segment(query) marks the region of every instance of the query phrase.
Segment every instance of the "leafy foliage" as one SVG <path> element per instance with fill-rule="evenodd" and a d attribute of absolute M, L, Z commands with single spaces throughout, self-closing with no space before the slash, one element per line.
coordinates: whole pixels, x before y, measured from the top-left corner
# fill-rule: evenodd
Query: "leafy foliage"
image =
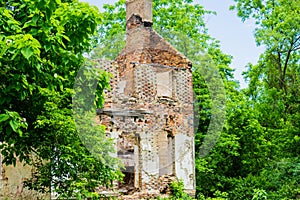
<path fill-rule="evenodd" d="M 229 181 L 231 189 L 230 194 L 231 198 L 244 199 L 295 199 L 299 193 L 299 174 L 291 172 L 297 171 L 299 163 L 299 128 L 299 96 L 298 92 L 299 84 L 299 33 L 300 29 L 299 24 L 299 1 L 283 1 L 279 0 L 251 1 L 245 1 L 235 0 L 236 6 L 231 8 L 236 8 L 239 16 L 243 21 L 253 17 L 256 21 L 255 37 L 258 45 L 264 45 L 266 50 L 260 57 L 260 59 L 256 65 L 249 64 L 245 77 L 249 80 L 249 88 L 245 89 L 243 92 L 247 98 L 245 102 L 249 111 L 245 117 L 243 112 L 239 114 L 243 117 L 245 123 L 238 123 L 230 122 L 235 128 L 241 132 L 236 136 L 238 136 L 241 143 L 241 149 L 239 158 L 242 158 L 241 163 L 238 168 L 241 178 L 237 177 Z M 240 133 L 248 135 L 246 140 Z"/>
<path fill-rule="evenodd" d="M 184 184 L 182 180 L 177 181 L 179 182 L 172 182 L 170 186 L 171 187 L 171 191 L 172 199 L 176 199 L 191 200 L 192 198 L 187 195 L 184 191 Z"/>
<path fill-rule="evenodd" d="M 237 8 L 238 16 L 245 20 L 251 18 L 255 18 L 257 26 L 255 33 L 257 44 L 266 46 L 266 50 L 256 65 L 249 64 L 245 77 L 249 82 L 249 87 L 239 92 L 227 89 L 227 96 L 229 100 L 227 104 L 228 111 L 226 125 L 217 144 L 210 155 L 203 160 L 196 161 L 202 166 L 197 175 L 199 195 L 210 196 L 216 196 L 217 191 L 227 192 L 229 199 L 296 199 L 299 195 L 299 174 L 297 174 L 299 163 L 299 96 L 298 92 L 299 84 L 299 13 L 299 1 L 268 0 L 250 1 L 234 0 L 238 3 L 232 9 Z"/>
<path fill-rule="evenodd" d="M 72 103 L 73 87 L 78 70 L 83 64 L 85 59 L 83 53 L 90 51 L 95 41 L 92 37 L 96 33 L 97 25 L 102 21 L 102 16 L 97 9 L 75 0 L 57 1 L 44 0 L 32 1 L 27 0 L 17 1 L 12 0 L 6 1 L 0 0 L 0 77 L 1 81 L 0 88 L 0 132 L 1 152 L 4 156 L 3 163 L 8 164 L 15 164 L 16 156 L 22 161 L 35 167 L 36 171 L 32 180 L 27 181 L 27 187 L 43 191 L 53 190 L 61 197 L 77 196 L 81 198 L 95 195 L 95 186 L 103 185 L 110 186 L 112 180 L 119 177 L 119 172 L 111 169 L 106 164 L 95 158 L 80 141 L 73 118 Z M 101 103 L 103 88 L 109 84 L 105 75 L 98 74 L 95 78 L 100 80 L 97 95 L 97 102 Z M 101 141 L 105 134 L 102 127 L 90 127 L 84 131 L 92 133 L 94 141 Z M 110 143 L 106 143 L 107 149 L 101 149 L 101 153 L 105 155 L 109 152 Z"/>

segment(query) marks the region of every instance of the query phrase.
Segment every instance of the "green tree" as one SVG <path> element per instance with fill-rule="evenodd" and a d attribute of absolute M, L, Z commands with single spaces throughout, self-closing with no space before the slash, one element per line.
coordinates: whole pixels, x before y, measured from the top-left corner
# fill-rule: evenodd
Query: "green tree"
<path fill-rule="evenodd" d="M 255 33 L 256 40 L 258 45 L 264 45 L 266 49 L 265 53 L 261 55 L 260 59 L 257 65 L 249 65 L 249 69 L 245 76 L 250 80 L 249 96 L 256 97 L 258 109 L 261 111 L 264 125 L 275 129 L 286 129 L 282 131 L 289 133 L 290 139 L 286 138 L 285 141 L 278 141 L 278 146 L 283 145 L 279 151 L 286 150 L 281 153 L 293 153 L 298 156 L 299 148 L 294 148 L 300 145 L 296 140 L 292 140 L 295 136 L 299 137 L 299 103 L 300 97 L 298 89 L 300 85 L 299 79 L 300 75 L 300 70 L 299 65 L 300 55 L 299 51 L 300 47 L 300 20 L 299 13 L 300 6 L 299 1 L 279 1 L 262 1 L 257 5 L 249 5 L 252 9 L 245 4 L 240 2 L 236 5 L 239 12 L 239 16 L 243 19 L 249 18 L 251 13 L 255 19 L 258 26 Z M 243 11 L 247 8 L 247 14 Z"/>
<path fill-rule="evenodd" d="M 263 151 L 251 147 L 248 151 L 252 150 L 252 156 L 249 155 L 247 161 L 251 161 L 265 155 L 265 159 L 258 162 L 256 173 L 247 172 L 248 176 L 244 179 L 239 180 L 236 188 L 234 194 L 238 196 L 238 193 L 250 193 L 244 191 L 251 183 L 252 190 L 256 192 L 253 198 L 257 198 L 257 191 L 262 191 L 266 192 L 268 199 L 295 199 L 299 192 L 299 175 L 298 171 L 299 161 L 299 135 L 300 131 L 299 116 L 299 106 L 300 98 L 299 93 L 300 81 L 299 55 L 300 41 L 300 19 L 299 15 L 300 5 L 300 1 L 267 0 L 251 1 L 247 1 L 235 0 L 236 4 L 232 9 L 237 9 L 238 15 L 243 21 L 252 18 L 256 21 L 257 26 L 255 30 L 255 36 L 257 45 L 262 45 L 266 48 L 265 52 L 261 55 L 257 64 L 249 64 L 245 76 L 249 81 L 249 88 L 244 91 L 249 99 L 249 104 L 253 109 L 256 114 L 256 127 L 259 128 L 250 132 L 255 136 L 259 130 L 260 132 L 256 137 L 262 138 L 264 142 L 255 145 Z"/>
<path fill-rule="evenodd" d="M 231 8 L 236 8 L 240 17 L 244 20 L 253 17 L 256 21 L 255 37 L 258 45 L 264 45 L 267 49 L 261 56 L 257 65 L 249 64 L 245 77 L 249 80 L 249 88 L 238 92 L 234 90 L 227 89 L 227 118 L 225 126 L 218 142 L 210 154 L 206 158 L 197 160 L 203 168 L 197 173 L 198 182 L 205 182 L 198 185 L 198 191 L 207 196 L 218 196 L 219 191 L 228 193 L 229 199 L 296 199 L 299 194 L 299 124 L 299 95 L 298 91 L 299 85 L 299 42 L 300 38 L 299 19 L 299 1 L 266 0 L 252 1 L 235 0 L 237 4 Z"/>
<path fill-rule="evenodd" d="M 93 105 L 100 106 L 103 101 L 102 91 L 108 84 L 107 75 L 93 70 L 88 70 L 92 64 L 86 63 L 83 54 L 90 51 L 96 39 L 91 37 L 96 34 L 97 26 L 102 21 L 102 16 L 96 8 L 75 0 L 57 1 L 44 0 L 34 1 L 26 0 L 18 1 L 10 0 L 0 0 L 0 80 L 0 144 L 1 153 L 4 157 L 4 164 L 16 164 L 16 156 L 27 164 L 34 166 L 36 170 L 32 179 L 27 182 L 28 187 L 46 192 L 51 188 L 61 197 L 75 196 L 78 198 L 99 196 L 95 191 L 95 187 L 101 185 L 108 186 L 112 185 L 112 180 L 117 179 L 120 175 L 119 171 L 111 168 L 104 161 L 112 147 L 110 141 L 103 141 L 105 134 L 103 128 L 98 126 L 88 127 L 84 124 L 78 128 L 73 120 L 72 103 L 72 96 L 77 95 L 77 104 L 84 98 L 84 94 L 73 89 L 76 77 L 80 67 L 86 65 L 86 72 L 76 79 L 84 80 L 82 84 L 88 83 L 91 76 L 100 80 L 96 85 L 99 89 L 96 93 L 96 102 L 92 99 L 91 105 L 84 111 L 89 112 Z M 78 131 L 85 131 L 87 135 L 100 144 L 91 154 L 81 141 L 78 135 Z M 94 92 L 88 87 L 84 87 L 90 92 Z"/>

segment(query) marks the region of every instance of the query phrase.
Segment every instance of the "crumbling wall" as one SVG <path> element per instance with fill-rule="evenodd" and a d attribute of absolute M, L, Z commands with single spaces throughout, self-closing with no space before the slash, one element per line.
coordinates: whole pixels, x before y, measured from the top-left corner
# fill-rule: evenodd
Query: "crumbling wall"
<path fill-rule="evenodd" d="M 146 25 L 144 20 L 142 19 L 140 15 L 135 15 L 133 11 L 129 13 L 133 13 L 127 21 L 126 43 L 125 47 L 116 59 L 119 69 L 120 77 L 122 77 L 132 70 L 134 66 L 132 63 L 150 64 L 161 65 L 172 67 L 190 69 L 192 64 L 184 55 L 176 50 L 176 49 L 149 26 Z"/>
<path fill-rule="evenodd" d="M 29 189 L 24 187 L 24 181 L 25 181 L 31 177 L 32 167 L 25 165 L 21 162 L 17 161 L 15 166 L 8 166 L 1 164 L 0 165 L 0 199 L 15 200 L 22 199 L 27 200 L 44 199 L 48 199 L 50 198 L 50 194 L 42 194 L 35 191 L 29 190 L 27 190 Z M 2 158 L 1 153 L 0 155 L 0 161 Z"/>
<path fill-rule="evenodd" d="M 123 74 L 115 89 L 117 94 L 106 101 L 104 108 L 97 114 L 100 114 L 100 122 L 106 125 L 108 134 L 116 133 L 118 155 L 122 160 L 126 168 L 125 171 L 126 179 L 131 179 L 132 183 L 125 179 L 126 185 L 119 185 L 126 194 L 130 194 L 129 190 L 130 186 L 134 185 L 135 191 L 150 191 L 158 193 L 167 191 L 166 187 L 167 177 L 177 177 L 183 180 L 188 190 L 194 192 L 195 184 L 194 178 L 193 119 L 193 100 L 191 76 L 190 70 L 185 68 L 168 67 L 160 65 L 132 63 L 131 75 L 127 76 Z M 160 180 L 165 180 L 163 186 Z M 130 85 L 130 89 L 124 89 Z"/>
<path fill-rule="evenodd" d="M 191 194 L 195 193 L 194 151 L 193 100 L 191 62 L 164 39 L 152 29 L 152 0 L 126 0 L 126 45 L 115 61 L 117 68 L 115 77 L 117 84 L 112 87 L 112 95 L 107 98 L 103 109 L 98 112 L 101 123 L 107 126 L 107 135 L 114 135 L 117 144 L 118 156 L 122 159 L 125 166 L 126 178 L 133 180 L 136 191 L 128 199 L 135 199 L 156 196 L 160 193 L 168 193 L 168 186 L 175 177 L 182 179 Z M 134 172 L 133 177 L 129 176 L 131 172 Z M 110 66 L 109 71 L 113 71 Z"/>

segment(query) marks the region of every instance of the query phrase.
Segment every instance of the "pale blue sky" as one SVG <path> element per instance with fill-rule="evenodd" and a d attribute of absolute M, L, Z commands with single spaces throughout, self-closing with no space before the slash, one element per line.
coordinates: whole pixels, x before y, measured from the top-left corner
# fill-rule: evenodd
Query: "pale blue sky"
<path fill-rule="evenodd" d="M 220 41 L 222 51 L 225 53 L 233 56 L 231 67 L 235 69 L 235 79 L 239 80 L 242 88 L 246 87 L 246 84 L 243 79 L 241 74 L 244 69 L 245 65 L 250 62 L 252 63 L 256 63 L 260 54 L 265 50 L 261 47 L 256 47 L 255 40 L 253 35 L 254 29 L 254 25 L 253 21 L 247 21 L 243 23 L 236 15 L 236 12 L 232 11 L 229 11 L 229 6 L 233 4 L 233 0 L 195 0 L 194 2 L 204 6 L 205 9 L 214 11 L 218 12 L 216 16 L 211 15 L 206 17 L 206 23 L 210 35 Z M 108 3 L 113 3 L 118 0 L 81 0 L 97 6 L 101 9 L 103 4 Z"/>

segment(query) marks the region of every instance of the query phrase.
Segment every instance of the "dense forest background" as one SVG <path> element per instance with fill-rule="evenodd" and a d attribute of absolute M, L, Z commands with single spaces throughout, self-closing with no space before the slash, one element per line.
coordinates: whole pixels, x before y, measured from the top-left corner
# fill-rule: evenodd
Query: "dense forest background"
<path fill-rule="evenodd" d="M 300 53 L 300 0 L 233 0 L 231 9 L 236 9 L 241 20 L 255 19 L 256 23 L 255 36 L 257 45 L 264 45 L 266 49 L 257 63 L 249 63 L 243 77 L 250 83 L 247 88 L 241 90 L 233 75 L 233 70 L 229 67 L 232 57 L 221 52 L 218 40 L 209 36 L 205 25 L 204 16 L 214 14 L 191 0 L 153 0 L 154 8 L 154 29 L 185 55 L 193 62 L 193 81 L 197 108 L 197 131 L 195 137 L 196 161 L 197 199 L 300 199 L 300 193 Z M 92 128 L 85 126 L 79 128 L 89 133 L 89 140 L 101 142 L 99 149 L 93 149 L 95 157 L 85 147 L 78 136 L 74 119 L 72 98 L 75 92 L 80 93 L 75 103 L 81 103 L 86 100 L 86 94 L 74 88 L 76 76 L 81 66 L 85 66 L 86 72 L 76 77 L 89 89 L 97 86 L 96 102 L 92 102 L 78 115 L 84 115 L 103 103 L 102 90 L 108 86 L 109 74 L 94 72 L 92 61 L 83 55 L 89 51 L 91 58 L 99 58 L 114 59 L 125 45 L 125 0 L 121 0 L 112 5 L 105 5 L 103 13 L 87 4 L 71 0 L 55 1 L 42 0 L 31 1 L 0 0 L 0 143 L 1 153 L 4 157 L 3 163 L 14 164 L 17 157 L 28 164 L 35 166 L 38 170 L 32 180 L 28 180 L 26 186 L 43 192 L 50 188 L 63 197 L 73 196 L 99 198 L 93 189 L 98 185 L 111 186 L 112 180 L 122 178 L 121 172 L 108 167 L 107 162 L 118 162 L 104 156 L 111 151 L 111 141 L 103 141 L 104 127 Z M 215 70 L 220 74 L 222 83 L 215 77 L 211 78 L 209 71 Z M 215 128 L 213 134 L 209 134 L 212 119 L 221 129 Z M 206 142 L 210 137 L 217 138 L 212 148 Z M 90 79 L 96 76 L 101 80 L 95 86 Z M 225 88 L 225 92 L 218 88 Z"/>

